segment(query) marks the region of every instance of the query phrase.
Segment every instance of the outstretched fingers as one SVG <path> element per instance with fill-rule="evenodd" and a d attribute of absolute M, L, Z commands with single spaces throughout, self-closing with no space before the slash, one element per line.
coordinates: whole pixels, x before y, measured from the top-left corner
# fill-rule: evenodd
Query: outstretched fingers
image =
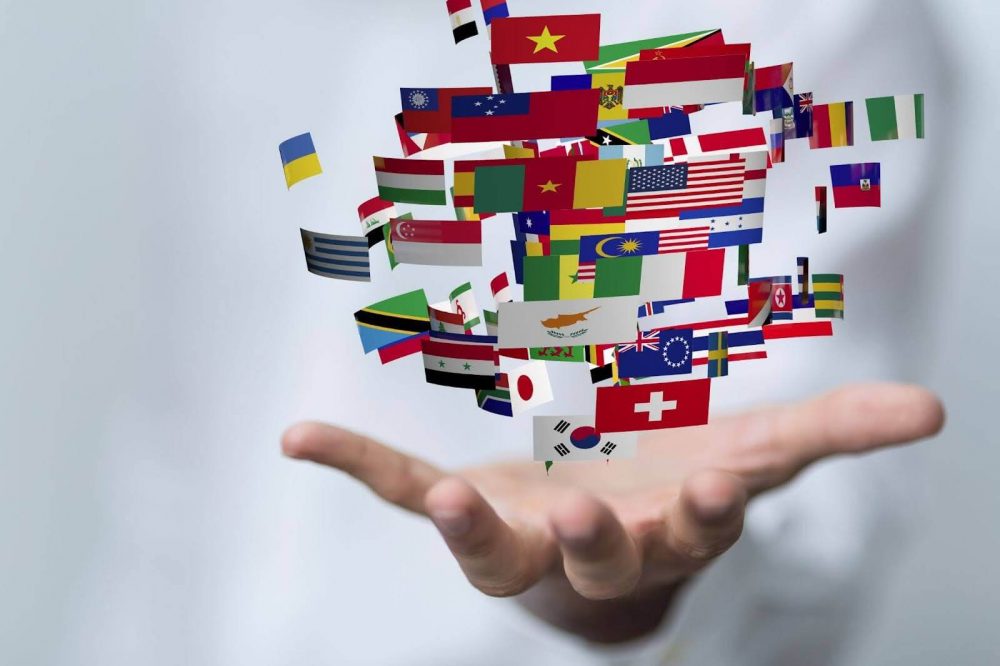
<path fill-rule="evenodd" d="M 492 596 L 509 596 L 521 593 L 536 583 L 552 564 L 555 551 L 551 542 L 542 531 L 524 527 L 516 529 L 507 524 L 478 492 L 463 479 L 452 477 L 441 481 L 431 488 L 425 498 L 426 512 L 436 526 L 470 582 L 481 591 Z"/>
<path fill-rule="evenodd" d="M 369 438 L 347 430 L 316 422 L 303 422 L 290 427 L 282 436 L 282 450 L 291 458 L 307 460 L 341 470 L 362 482 L 383 499 L 400 507 L 419 513 L 424 513 L 424 497 L 431 486 L 443 477 L 443 473 L 432 465 L 392 449 Z"/>
<path fill-rule="evenodd" d="M 564 571 L 574 589 L 585 598 L 599 600 L 616 598 L 630 593 L 635 587 L 641 574 L 641 560 L 636 543 L 610 508 L 590 495 L 575 493 L 561 501 L 550 514 L 550 523 L 562 552 Z"/>

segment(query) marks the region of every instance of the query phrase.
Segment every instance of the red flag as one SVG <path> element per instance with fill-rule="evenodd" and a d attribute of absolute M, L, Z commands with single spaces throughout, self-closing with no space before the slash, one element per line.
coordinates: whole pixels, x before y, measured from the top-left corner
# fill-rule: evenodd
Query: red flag
<path fill-rule="evenodd" d="M 403 127 L 407 132 L 447 133 L 451 132 L 451 118 L 452 98 L 456 96 L 469 95 L 488 95 L 492 93 L 492 87 L 467 87 L 463 88 L 401 88 L 401 97 L 403 112 Z"/>
<path fill-rule="evenodd" d="M 598 59 L 600 47 L 600 13 L 579 15 L 555 15 L 551 16 L 499 18 L 491 22 L 492 38 L 491 57 L 494 64 L 570 62 Z"/>
<path fill-rule="evenodd" d="M 708 423 L 710 388 L 710 379 L 597 388 L 596 419 L 595 426 L 598 431 L 607 433 L 662 429 L 702 425 Z"/>
<path fill-rule="evenodd" d="M 596 134 L 600 89 L 592 89 L 454 97 L 452 101 L 452 142 L 479 142 L 592 136 Z"/>

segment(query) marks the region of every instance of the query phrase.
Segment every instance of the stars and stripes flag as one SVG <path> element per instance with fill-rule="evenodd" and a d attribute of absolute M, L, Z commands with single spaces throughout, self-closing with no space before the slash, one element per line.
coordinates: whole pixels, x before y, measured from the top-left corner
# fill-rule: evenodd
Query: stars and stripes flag
<path fill-rule="evenodd" d="M 677 218 L 681 210 L 737 205 L 742 201 L 745 161 L 739 154 L 731 156 L 658 166 L 633 168 L 628 171 L 628 188 L 626 204 L 626 219 Z"/>

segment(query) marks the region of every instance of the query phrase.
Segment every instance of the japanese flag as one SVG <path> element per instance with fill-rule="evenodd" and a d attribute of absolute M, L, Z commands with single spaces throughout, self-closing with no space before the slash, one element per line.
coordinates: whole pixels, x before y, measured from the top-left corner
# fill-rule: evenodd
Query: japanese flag
<path fill-rule="evenodd" d="M 553 401 L 553 396 L 545 361 L 532 361 L 508 373 L 513 411 L 515 415 L 540 405 Z"/>

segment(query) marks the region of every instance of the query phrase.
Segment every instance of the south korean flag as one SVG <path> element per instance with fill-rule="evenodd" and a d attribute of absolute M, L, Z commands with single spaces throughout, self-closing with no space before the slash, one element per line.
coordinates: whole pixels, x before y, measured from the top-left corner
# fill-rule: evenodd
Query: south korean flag
<path fill-rule="evenodd" d="M 636 455 L 638 436 L 636 432 L 603 434 L 594 429 L 594 415 L 561 416 L 536 416 L 533 421 L 534 461 L 559 461 L 604 460 L 612 458 L 632 458 Z"/>

